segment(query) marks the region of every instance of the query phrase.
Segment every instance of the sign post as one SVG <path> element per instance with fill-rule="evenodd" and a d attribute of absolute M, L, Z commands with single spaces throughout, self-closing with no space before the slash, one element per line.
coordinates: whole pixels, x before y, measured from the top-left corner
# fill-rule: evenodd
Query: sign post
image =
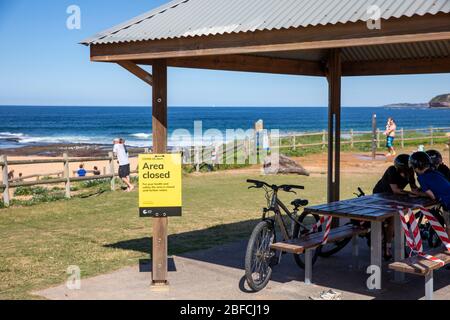
<path fill-rule="evenodd" d="M 139 156 L 139 211 L 140 217 L 147 218 L 154 218 L 156 223 L 158 219 L 166 219 L 169 217 L 182 216 L 182 163 L 181 154 L 143 154 Z M 167 260 L 167 245 L 164 245 L 164 252 L 152 252 L 153 267 L 155 268 L 155 262 L 157 268 L 166 266 L 167 262 L 162 260 L 158 262 L 155 259 L 155 254 L 163 254 L 164 260 Z M 155 270 L 152 270 L 153 285 L 167 285 L 167 281 L 160 283 L 154 280 L 154 276 Z M 153 247 L 158 244 L 158 238 L 153 233 Z"/>

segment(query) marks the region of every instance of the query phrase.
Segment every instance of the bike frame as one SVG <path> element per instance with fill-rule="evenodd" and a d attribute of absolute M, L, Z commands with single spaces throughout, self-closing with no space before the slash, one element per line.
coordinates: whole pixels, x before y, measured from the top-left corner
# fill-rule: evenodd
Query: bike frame
<path fill-rule="evenodd" d="M 301 223 L 294 218 L 292 213 L 282 201 L 278 197 L 278 191 L 274 189 L 270 202 L 270 207 L 263 210 L 263 220 L 269 220 L 274 221 L 266 216 L 268 212 L 274 212 L 274 219 L 275 219 L 274 223 L 278 224 L 280 228 L 282 234 L 285 241 L 292 239 L 293 236 L 289 234 L 288 229 L 285 222 L 282 218 L 282 211 L 284 211 L 290 218 L 293 222 L 301 225 Z M 294 209 L 294 214 L 296 211 Z"/>

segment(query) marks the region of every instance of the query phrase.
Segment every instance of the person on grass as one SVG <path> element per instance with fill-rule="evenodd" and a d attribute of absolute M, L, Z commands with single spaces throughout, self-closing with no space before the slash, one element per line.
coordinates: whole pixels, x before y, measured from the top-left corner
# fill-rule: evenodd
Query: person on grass
<path fill-rule="evenodd" d="M 396 152 L 394 148 L 394 142 L 396 134 L 396 130 L 397 128 L 396 123 L 394 119 L 390 117 L 387 122 L 386 129 L 384 133 L 386 136 L 386 146 L 388 150 L 388 152 L 385 157 L 393 156 L 397 155 L 396 154 Z"/>
<path fill-rule="evenodd" d="M 446 232 L 450 238 L 450 183 L 443 174 L 433 168 L 432 161 L 428 154 L 424 152 L 417 152 L 412 154 L 409 160 L 409 164 L 417 174 L 419 183 L 421 187 L 421 191 L 419 195 L 428 197 L 441 203 L 443 210 L 443 216 L 446 227 Z"/>
<path fill-rule="evenodd" d="M 402 154 L 397 156 L 393 165 L 389 167 L 373 189 L 373 194 L 385 193 L 401 195 L 414 194 L 419 194 L 419 189 L 416 184 L 414 172 L 409 166 L 409 160 L 410 156 L 407 154 Z M 384 256 L 386 260 L 390 260 L 392 257 L 392 242 L 394 234 L 394 222 L 392 217 L 391 219 L 386 220 L 384 226 L 385 244 L 385 249 Z M 408 192 L 404 190 L 409 185 L 412 192 Z"/>
<path fill-rule="evenodd" d="M 117 138 L 113 141 L 114 145 L 113 150 L 114 153 L 117 157 L 119 165 L 119 176 L 122 180 L 127 186 L 127 192 L 131 192 L 134 188 L 130 181 L 130 164 L 127 150 L 125 146 L 125 140 Z"/>
<path fill-rule="evenodd" d="M 86 177 L 87 172 L 84 168 L 84 164 L 80 164 L 79 166 L 79 170 L 78 168 L 77 173 L 78 177 Z"/>
<path fill-rule="evenodd" d="M 431 159 L 432 167 L 436 170 L 441 173 L 446 177 L 449 182 L 450 180 L 450 169 L 443 162 L 443 158 L 440 152 L 436 150 L 428 150 L 426 152 L 430 158 Z"/>

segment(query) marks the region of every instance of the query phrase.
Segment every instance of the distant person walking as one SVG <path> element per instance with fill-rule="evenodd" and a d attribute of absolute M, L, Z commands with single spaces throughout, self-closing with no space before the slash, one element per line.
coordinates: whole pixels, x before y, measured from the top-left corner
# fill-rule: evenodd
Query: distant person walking
<path fill-rule="evenodd" d="M 114 153 L 117 157 L 119 165 L 119 176 L 122 180 L 127 186 L 127 192 L 131 192 L 134 188 L 134 187 L 130 182 L 130 164 L 127 150 L 125 146 L 125 141 L 126 140 L 117 138 L 118 139 L 115 139 L 113 143 L 114 143 L 113 151 Z"/>
<path fill-rule="evenodd" d="M 388 154 L 386 154 L 386 157 L 392 156 L 396 156 L 396 152 L 394 148 L 394 141 L 395 139 L 397 126 L 395 120 L 391 117 L 387 120 L 386 130 L 384 133 L 386 136 L 386 146 L 388 150 Z"/>

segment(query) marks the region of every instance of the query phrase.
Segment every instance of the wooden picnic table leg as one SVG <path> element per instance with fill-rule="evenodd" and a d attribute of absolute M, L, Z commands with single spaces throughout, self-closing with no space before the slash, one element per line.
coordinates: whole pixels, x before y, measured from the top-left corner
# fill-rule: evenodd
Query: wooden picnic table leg
<path fill-rule="evenodd" d="M 377 279 L 377 283 L 379 283 L 379 287 L 372 290 L 381 289 L 382 285 L 382 222 L 378 221 L 372 221 L 371 224 L 371 266 L 377 268 L 376 274 L 381 278 Z"/>
<path fill-rule="evenodd" d="M 432 270 L 427 274 L 425 276 L 425 300 L 433 300 L 433 293 L 434 289 L 433 280 L 433 272 Z"/>
<path fill-rule="evenodd" d="M 307 285 L 311 285 L 312 283 L 312 266 L 313 250 L 315 249 L 306 249 L 305 252 L 305 284 Z"/>
<path fill-rule="evenodd" d="M 394 241 L 394 261 L 397 262 L 403 260 L 405 257 L 405 243 L 404 232 L 399 214 L 394 215 L 394 234 L 395 232 Z M 405 274 L 402 272 L 395 271 L 394 274 L 394 281 L 397 282 L 401 282 L 405 281 Z"/>

